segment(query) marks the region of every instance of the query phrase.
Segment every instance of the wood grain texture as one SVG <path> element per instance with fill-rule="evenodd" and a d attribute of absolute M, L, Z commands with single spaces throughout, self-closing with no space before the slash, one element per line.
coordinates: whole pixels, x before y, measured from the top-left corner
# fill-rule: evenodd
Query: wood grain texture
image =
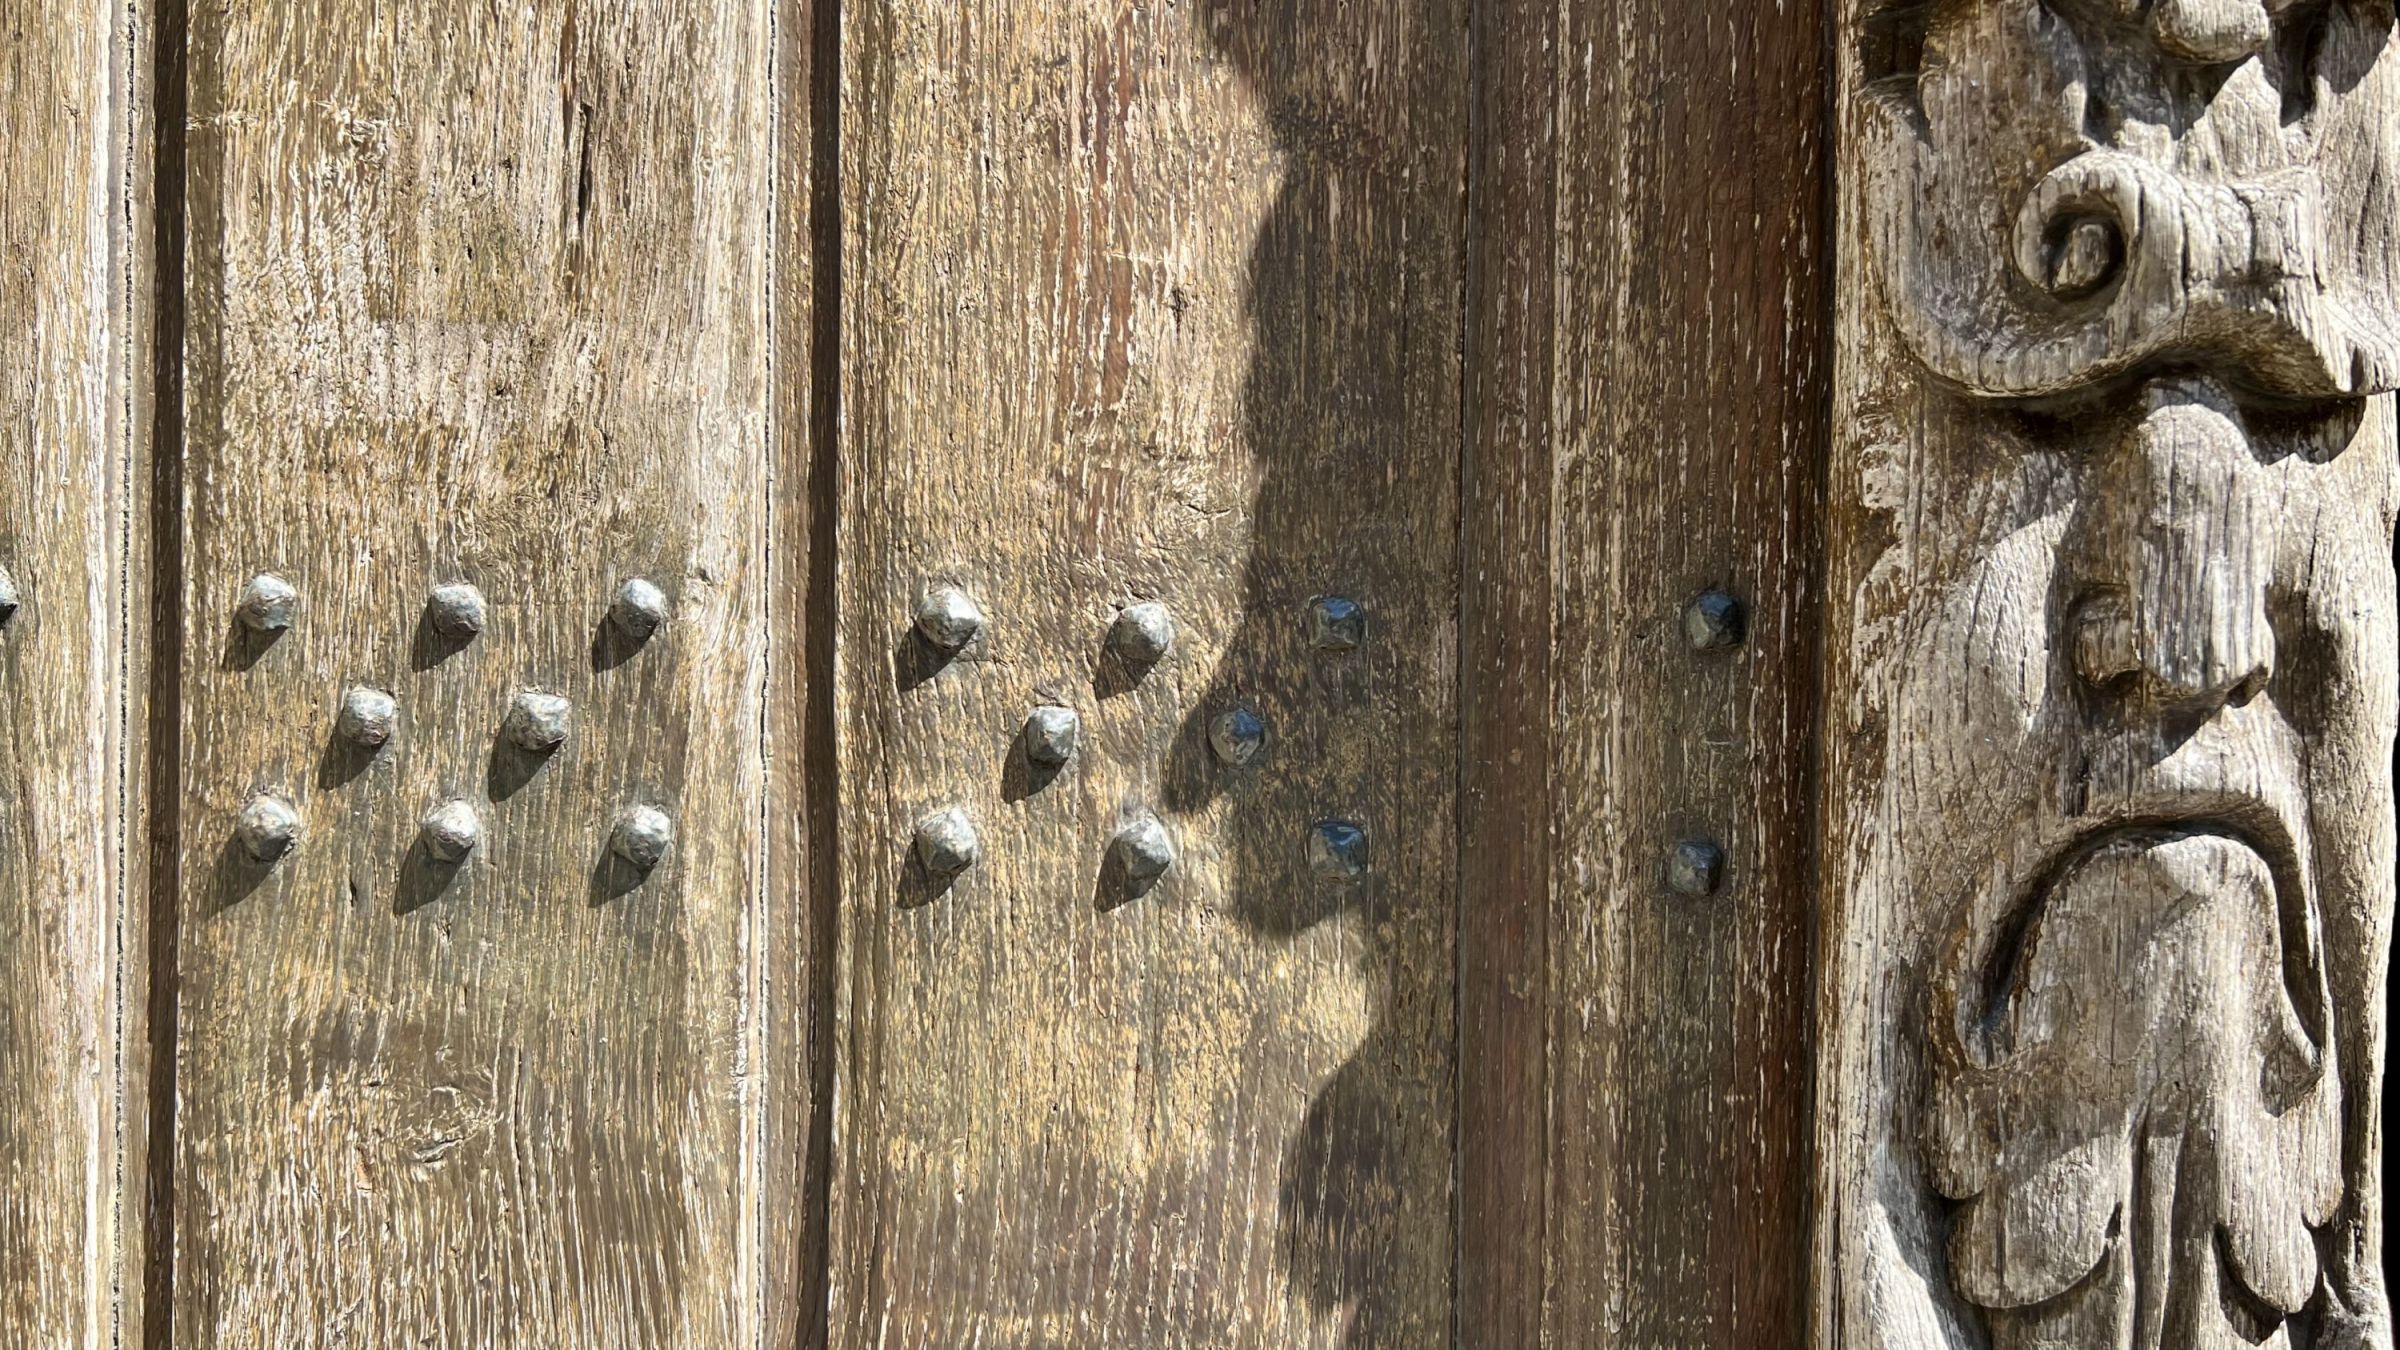
<path fill-rule="evenodd" d="M 866 0 L 846 7 L 841 120 L 845 190 L 842 481 L 842 941 L 830 1307 L 837 1346 L 1425 1346 L 1446 1340 L 1451 1318 L 1455 640 L 1465 5 L 1445 3 L 1151 6 Z M 917 591 L 930 581 L 964 587 L 988 616 L 982 638 L 944 663 L 909 628 Z M 911 822 L 960 804 L 981 832 L 982 862 L 942 887 L 910 860 Z M 1163 601 L 1180 626 L 1166 659 L 1137 674 L 1103 648 L 1120 606 Z M 1056 776 L 1035 775 L 1014 742 L 1030 710 L 1047 701 L 1079 710 L 1081 750 Z M 1180 857 L 1146 894 L 1105 861 L 1113 835 L 1143 813 L 1157 814 Z M 1312 875 L 1306 839 L 1327 818 L 1366 826 L 1373 870 L 1352 883 Z M 1267 746 L 1246 768 L 1220 766 L 1204 743 L 1211 718 L 1241 704 L 1265 717 Z M 1369 639 L 1349 653 L 1313 649 L 1304 612 L 1328 594 L 1365 605 Z"/>
<path fill-rule="evenodd" d="M 767 617 L 790 608 L 769 567 L 771 431 L 795 415 L 774 366 L 772 312 L 799 299 L 776 279 L 779 127 L 808 104 L 778 105 L 775 14 L 764 0 L 648 0 L 604 6 L 312 3 L 194 7 L 190 27 L 182 829 L 174 1195 L 176 1345 L 718 1346 L 756 1343 L 790 1278 L 764 1249 L 790 1168 L 762 1156 L 792 1131 L 768 1100 L 799 1076 L 788 1019 L 766 1013 L 805 918 L 787 832 L 767 841 Z M 236 812 L 259 792 L 287 796 L 302 816 L 297 847 L 269 869 L 229 843 Z M 508 700 L 529 686 L 567 697 L 572 731 L 547 758 L 522 755 L 499 738 Z M 336 700 L 353 683 L 396 695 L 398 731 L 372 756 L 334 739 Z M 612 818 L 636 801 L 668 811 L 676 843 L 646 877 L 610 854 Z M 300 594 L 291 630 L 259 641 L 232 619 L 244 580 L 268 569 Z M 448 798 L 481 813 L 482 843 L 456 868 L 436 863 L 417 823 Z M 617 586 L 637 575 L 664 589 L 672 617 L 639 645 L 603 621 Z M 472 582 L 489 600 L 487 629 L 461 646 L 428 623 L 430 588 Z"/>
<path fill-rule="evenodd" d="M 1546 1336 L 1557 1345 L 1790 1347 L 1803 1343 L 1810 1055 L 1805 1005 L 1810 954 L 1818 502 L 1827 403 L 1822 8 L 1816 3 L 1722 6 L 1662 1 L 1560 7 L 1552 219 L 1526 228 L 1521 248 L 1549 252 L 1552 330 L 1547 418 L 1556 448 L 1528 451 L 1500 439 L 1473 447 L 1477 462 L 1520 456 L 1553 466 L 1552 909 L 1546 925 L 1550 1032 Z M 1747 639 L 1731 649 L 1692 651 L 1680 625 L 1685 606 L 1710 587 L 1730 593 L 1747 608 Z M 1714 840 L 1726 856 L 1722 890 L 1702 899 L 1667 889 L 1667 856 L 1683 840 Z M 1536 48 L 1486 54 L 1504 68 L 1539 64 Z"/>
<path fill-rule="evenodd" d="M 2391 1347 L 2394 1335 L 2381 1265 L 2383 1010 L 2394 898 L 2393 741 L 2400 710 L 2393 544 L 2397 307 L 2400 35 L 2388 3 L 2159 0 L 2152 5 L 1941 2 L 1845 5 L 1841 15 L 1841 263 L 1828 744 L 1819 1340 L 1841 1347 Z"/>
<path fill-rule="evenodd" d="M 1547 1278 L 1551 1155 L 1549 933 L 1556 883 L 1556 640 L 1576 629 L 1559 618 L 1554 534 L 1559 443 L 1552 419 L 1556 361 L 1559 0 L 1500 0 L 1477 6 L 1469 181 L 1464 505 L 1461 539 L 1460 758 L 1458 1344 L 1464 1350 L 1540 1346 Z"/>
<path fill-rule="evenodd" d="M 17 607 L 0 626 L 0 1038 L 0 1323 L 13 1342 L 63 1347 L 112 1345 L 127 1311 L 138 1326 L 144 969 L 139 742 L 142 670 L 131 625 L 142 596 L 135 527 L 145 500 L 140 468 L 147 437 L 147 51 L 132 6 L 99 0 L 38 0 L 0 20 L 0 138 L 13 168 L 0 204 L 0 438 L 0 559 Z"/>

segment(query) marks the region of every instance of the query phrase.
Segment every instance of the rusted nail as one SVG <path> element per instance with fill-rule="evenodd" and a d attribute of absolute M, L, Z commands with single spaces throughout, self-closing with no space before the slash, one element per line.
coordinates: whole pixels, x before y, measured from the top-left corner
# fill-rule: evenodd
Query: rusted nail
<path fill-rule="evenodd" d="M 344 740 L 361 747 L 378 749 L 389 740 L 396 727 L 396 699 L 388 691 L 357 685 L 344 692 L 337 716 L 337 734 Z"/>
<path fill-rule="evenodd" d="M 942 652 L 957 652 L 974 640 L 986 625 L 984 615 L 973 599 L 960 589 L 950 586 L 936 586 L 925 591 L 918 603 L 915 619 L 915 627 L 928 643 Z"/>
<path fill-rule="evenodd" d="M 648 871 L 657 866 L 670 846 L 673 835 L 672 824 L 665 812 L 654 806 L 637 805 L 627 809 L 619 816 L 612 838 L 612 848 L 618 856 L 642 871 Z"/>
<path fill-rule="evenodd" d="M 1723 852 L 1715 843 L 1701 840 L 1679 842 L 1670 857 L 1667 872 L 1668 883 L 1673 890 L 1684 895 L 1698 897 L 1713 894 L 1720 884 L 1724 859 Z"/>
<path fill-rule="evenodd" d="M 1339 820 L 1325 820 L 1314 824 L 1308 839 L 1307 854 L 1311 870 L 1320 876 L 1337 880 L 1354 880 L 1369 871 L 1369 845 L 1365 829 L 1357 823 Z"/>
<path fill-rule="evenodd" d="M 421 837 L 427 854 L 438 862 L 452 864 L 462 861 L 479 843 L 481 836 L 480 820 L 472 805 L 462 799 L 453 799 L 438 806 L 425 817 L 421 826 Z"/>
<path fill-rule="evenodd" d="M 637 577 L 625 582 L 612 603 L 610 611 L 611 621 L 628 637 L 638 642 L 648 639 L 668 618 L 668 602 L 661 590 L 648 579 Z"/>
<path fill-rule="evenodd" d="M 485 629 L 487 618 L 486 601 L 479 589 L 471 584 L 461 582 L 440 585 L 430 592 L 428 610 L 429 618 L 435 630 L 444 636 L 459 641 L 471 640 Z"/>
<path fill-rule="evenodd" d="M 1696 598 L 1685 608 L 1682 624 L 1687 643 L 1692 649 L 1703 651 L 1730 647 L 1742 641 L 1744 634 L 1744 612 L 1739 602 L 1722 591 L 1710 590 Z"/>
<path fill-rule="evenodd" d="M 1171 613 L 1163 603 L 1146 601 L 1127 606 L 1120 611 L 1111 628 L 1109 642 L 1112 649 L 1129 667 L 1146 668 L 1159 662 L 1172 647 L 1176 634 L 1176 627 Z"/>
<path fill-rule="evenodd" d="M 1150 882 L 1165 874 L 1176 862 L 1176 851 L 1170 834 L 1155 815 L 1145 814 L 1129 822 L 1112 840 L 1112 850 L 1127 879 L 1135 883 Z"/>
<path fill-rule="evenodd" d="M 274 633 L 288 629 L 292 623 L 298 598 L 296 590 L 286 580 L 272 573 L 260 573 L 246 583 L 237 604 L 237 619 L 247 628 L 256 633 Z"/>
<path fill-rule="evenodd" d="M 272 863 L 284 856 L 296 842 L 301 817 L 290 802 L 273 794 L 259 793 L 249 798 L 238 814 L 235 823 L 235 835 L 239 846 L 255 862 Z"/>
<path fill-rule="evenodd" d="M 980 841 L 972 820 L 963 807 L 952 806 L 925 817 L 916 825 L 914 847 L 918 860 L 928 874 L 944 878 L 954 876 L 976 865 L 980 859 Z"/>
<path fill-rule="evenodd" d="M 1246 707 L 1237 707 L 1220 714 L 1211 721 L 1208 732 L 1208 744 L 1216 758 L 1227 765 L 1238 766 L 1248 763 L 1262 749 L 1266 736 L 1266 725 L 1256 712 Z"/>
<path fill-rule="evenodd" d="M 1074 754 L 1079 743 L 1080 717 L 1074 708 L 1058 705 L 1045 705 L 1033 709 L 1022 728 L 1022 741 L 1028 760 L 1035 764 L 1050 767 L 1063 766 Z"/>
<path fill-rule="evenodd" d="M 1320 651 L 1345 652 L 1357 649 L 1365 642 L 1367 626 L 1366 612 L 1357 602 L 1343 597 L 1321 596 L 1311 600 L 1309 607 L 1309 631 L 1311 644 Z"/>
<path fill-rule="evenodd" d="M 527 754 L 540 755 L 556 749 L 568 737 L 570 722 L 570 705 L 566 697 L 538 690 L 521 690 L 514 696 L 503 722 L 503 731 L 510 743 Z"/>

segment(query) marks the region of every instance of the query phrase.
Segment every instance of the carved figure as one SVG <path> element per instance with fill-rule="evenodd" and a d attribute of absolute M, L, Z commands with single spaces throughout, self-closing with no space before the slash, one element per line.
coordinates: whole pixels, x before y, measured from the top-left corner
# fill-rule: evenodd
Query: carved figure
<path fill-rule="evenodd" d="M 1853 547 L 1835 566 L 1838 688 L 1857 690 L 1835 760 L 1828 999 L 1825 1266 L 1834 1346 L 2389 1348 L 2378 1183 L 2384 987 L 2394 895 L 2395 592 L 2392 563 L 2400 209 L 2400 61 L 2392 0 L 1938 0 L 1857 12 L 1845 257 L 1873 280 L 1847 324 L 1836 525 Z"/>

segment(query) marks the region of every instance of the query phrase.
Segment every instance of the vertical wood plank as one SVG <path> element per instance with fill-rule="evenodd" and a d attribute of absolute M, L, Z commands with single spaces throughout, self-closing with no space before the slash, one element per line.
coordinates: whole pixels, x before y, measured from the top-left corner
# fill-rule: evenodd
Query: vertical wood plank
<path fill-rule="evenodd" d="M 1445 1341 L 1451 1323 L 1458 348 L 1467 6 L 1445 0 L 1169 6 L 861 0 L 846 7 L 841 120 L 845 187 L 842 480 L 842 936 L 831 1297 L 835 1345 L 1424 1346 Z M 920 586 L 967 590 L 987 618 L 981 635 L 948 660 L 910 630 Z M 977 827 L 982 861 L 945 883 L 911 855 L 913 822 L 954 805 Z M 1154 600 L 1175 616 L 1174 646 L 1146 672 L 1112 656 L 1105 638 L 1121 607 Z M 1039 704 L 1076 709 L 1081 747 L 1055 775 L 1035 772 L 1017 738 Z M 1335 820 L 1364 826 L 1372 870 L 1346 882 L 1311 872 L 1311 828 Z M 1178 857 L 1145 892 L 1109 856 L 1119 831 L 1153 814 Z M 1211 720 L 1242 706 L 1262 716 L 1268 739 L 1247 766 L 1221 764 L 1205 744 Z M 1315 647 L 1306 612 L 1323 595 L 1364 605 L 1367 639 L 1350 652 Z"/>
<path fill-rule="evenodd" d="M 1555 852 L 1555 642 L 1577 628 L 1559 615 L 1555 552 L 1557 441 L 1552 424 L 1558 273 L 1555 261 L 1559 0 L 1499 0 L 1477 7 L 1470 172 L 1461 616 L 1460 1052 L 1458 1344 L 1466 1350 L 1540 1346 L 1547 1264 L 1550 1151 L 1548 954 L 1553 894 L 1560 871 Z"/>
<path fill-rule="evenodd" d="M 764 0 L 645 0 L 613 6 L 307 3 L 197 7 L 191 17 L 183 722 L 175 1197 L 175 1333 L 189 1345 L 707 1346 L 755 1343 L 788 1276 L 773 1253 L 790 1145 L 791 1027 L 771 1008 L 806 920 L 788 833 L 762 831 L 766 810 L 795 811 L 788 780 L 767 787 L 769 620 L 797 622 L 770 563 L 772 431 L 800 418 L 771 348 L 777 316 L 806 299 L 776 277 L 779 128 L 808 107 L 780 100 L 774 9 Z M 270 868 L 232 842 L 233 822 L 256 793 L 286 798 L 301 817 L 297 844 Z M 570 734 L 546 757 L 515 750 L 501 734 L 510 699 L 530 688 L 568 699 Z M 398 729 L 372 754 L 337 738 L 336 703 L 350 685 L 392 693 Z M 300 598 L 290 631 L 262 638 L 235 622 L 237 596 L 258 571 L 287 577 Z M 675 844 L 647 874 L 611 851 L 613 821 L 637 803 L 668 814 Z M 487 597 L 489 622 L 471 642 L 445 637 L 426 608 L 431 588 L 463 581 Z M 450 800 L 480 815 L 482 842 L 455 867 L 430 852 L 418 822 Z M 638 576 L 662 589 L 671 614 L 645 642 L 606 618 L 618 586 Z"/>
<path fill-rule="evenodd" d="M 141 1085 L 145 942 L 139 869 L 141 668 L 130 633 L 144 593 L 135 538 L 144 500 L 148 331 L 147 47 L 133 6 L 103 0 L 35 0 L 0 23 L 0 143 L 14 168 L 0 202 L 0 436 L 0 565 L 10 593 L 0 615 L 0 1084 L 0 1326 L 19 1344 L 98 1347 L 115 1343 L 121 1321 L 139 1326 Z"/>
<path fill-rule="evenodd" d="M 1818 515 L 1827 397 L 1823 6 L 1568 1 L 1558 9 L 1555 218 L 1524 240 L 1553 259 L 1556 608 L 1552 908 L 1547 928 L 1550 1020 L 1547 1339 L 1559 1345 L 1783 1347 L 1804 1341 L 1809 1078 L 1808 967 Z M 1732 594 L 1747 610 L 1745 639 L 1728 649 L 1693 650 L 1682 629 L 1684 607 L 1712 588 Z M 1668 857 L 1685 840 L 1718 844 L 1726 861 L 1719 891 L 1698 897 L 1670 889 Z M 1541 51 L 1490 50 L 1484 57 L 1505 69 L 1540 63 Z M 1503 440 L 1474 447 L 1477 461 L 1528 454 Z"/>

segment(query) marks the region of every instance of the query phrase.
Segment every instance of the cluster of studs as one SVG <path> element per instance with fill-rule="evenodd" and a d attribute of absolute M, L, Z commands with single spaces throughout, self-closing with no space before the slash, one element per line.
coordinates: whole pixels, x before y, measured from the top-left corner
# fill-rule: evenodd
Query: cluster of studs
<path fill-rule="evenodd" d="M 1740 602 L 1723 591 L 1711 589 L 1692 600 L 1682 614 L 1682 630 L 1689 648 L 1700 654 L 1739 646 L 1745 639 L 1746 617 Z M 1717 892 L 1723 877 L 1725 858 L 1722 848 L 1714 840 L 1694 839 L 1678 842 L 1668 856 L 1665 872 L 1669 889 L 1686 896 L 1703 897 Z"/>
<path fill-rule="evenodd" d="M 947 881 L 981 862 L 981 841 L 972 818 L 964 806 L 950 805 L 926 815 L 915 823 L 913 846 L 916 863 L 930 876 Z M 945 659 L 959 654 L 983 633 L 987 619 L 973 598 L 956 586 L 936 585 L 922 591 L 913 620 L 917 634 Z M 1143 600 L 1120 610 L 1108 633 L 1108 649 L 1130 672 L 1145 672 L 1165 658 L 1176 639 L 1176 623 L 1167 605 Z M 1174 838 L 1155 813 L 1142 812 L 1123 825 L 1109 845 L 1110 862 L 1132 886 L 1147 886 L 1173 869 L 1177 856 Z M 1318 876 L 1353 881 L 1370 870 L 1365 827 L 1351 821 L 1325 820 L 1312 825 L 1305 846 L 1306 862 Z M 1080 715 L 1071 707 L 1047 703 L 1030 711 L 1017 741 L 1030 764 L 1054 771 L 1074 757 L 1080 740 Z M 1356 651 L 1367 639 L 1367 618 L 1363 607 L 1348 598 L 1320 596 L 1309 603 L 1306 620 L 1310 644 L 1323 653 Z M 1235 707 L 1217 715 L 1208 726 L 1207 743 L 1214 758 L 1234 769 L 1251 763 L 1267 741 L 1267 724 L 1253 708 Z"/>
<path fill-rule="evenodd" d="M 253 862 L 271 867 L 291 851 L 300 837 L 301 815 L 289 799 L 262 791 L 247 799 L 234 821 L 235 842 Z M 529 688 L 515 693 L 502 719 L 502 734 L 513 747 L 530 756 L 547 756 L 563 744 L 570 733 L 571 707 L 565 696 Z M 378 754 L 396 733 L 399 711 L 394 694 L 363 684 L 343 691 L 334 723 L 337 738 L 366 755 Z M 482 842 L 483 824 L 472 802 L 454 797 L 438 804 L 420 821 L 419 840 L 428 858 L 445 865 L 461 864 Z M 638 803 L 625 808 L 612 823 L 610 845 L 614 854 L 644 873 L 658 866 L 673 841 L 673 823 L 659 807 Z M 247 581 L 236 604 L 236 620 L 254 634 L 269 638 L 292 627 L 300 604 L 298 591 L 281 576 L 263 572 Z M 433 630 L 454 643 L 470 643 L 484 631 L 488 618 L 487 601 L 476 586 L 461 582 L 436 586 L 428 595 L 425 620 Z M 637 577 L 622 585 L 608 610 L 608 622 L 635 645 L 646 641 L 668 618 L 668 603 L 657 585 Z M 0 573 L 0 624 L 14 608 L 14 589 Z"/>

